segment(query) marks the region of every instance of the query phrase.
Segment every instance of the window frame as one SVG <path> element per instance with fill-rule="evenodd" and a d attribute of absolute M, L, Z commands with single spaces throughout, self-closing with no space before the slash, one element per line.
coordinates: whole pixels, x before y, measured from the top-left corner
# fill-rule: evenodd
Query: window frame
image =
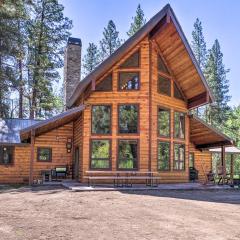
<path fill-rule="evenodd" d="M 110 138 L 93 138 L 89 140 L 89 168 L 90 170 L 103 171 L 112 171 L 112 139 Z M 109 141 L 109 167 L 107 168 L 92 168 L 92 163 L 91 165 L 92 159 L 92 142 L 95 141 Z M 106 160 L 104 159 L 99 159 L 102 160 Z"/>
<path fill-rule="evenodd" d="M 117 90 L 120 92 L 136 92 L 141 90 L 141 71 L 139 70 L 135 70 L 131 71 L 129 70 L 125 71 L 121 69 L 121 70 L 118 71 L 117 87 Z M 121 73 L 137 73 L 139 78 L 139 82 L 138 87 L 139 85 L 138 89 L 121 89 L 120 86 L 120 77 Z"/>
<path fill-rule="evenodd" d="M 183 143 L 177 142 L 173 142 L 173 171 L 182 172 L 184 172 L 186 169 L 186 146 L 185 142 Z M 177 160 L 177 161 L 175 159 L 175 145 L 183 145 L 184 147 L 184 160 L 182 161 Z M 179 162 L 183 162 L 184 168 L 182 169 L 175 169 L 175 162 L 181 163 Z M 178 158 L 181 159 L 179 158 L 180 154 L 178 154 Z"/>
<path fill-rule="evenodd" d="M 93 91 L 98 92 L 112 92 L 113 90 L 113 72 L 109 72 L 111 73 L 105 75 L 105 76 L 100 79 L 99 83 L 96 82 L 95 90 Z M 101 83 L 104 79 L 105 81 L 105 77 L 106 78 L 109 76 L 111 75 L 111 79 L 112 83 L 111 90 L 98 90 L 97 88 L 97 84 Z"/>
<path fill-rule="evenodd" d="M 161 105 L 157 106 L 157 135 L 158 137 L 163 138 L 170 139 L 171 137 L 171 109 L 166 107 L 160 106 Z M 167 136 L 161 135 L 159 132 L 160 123 L 159 122 L 159 109 L 161 109 L 165 110 L 169 112 L 169 135 Z"/>
<path fill-rule="evenodd" d="M 141 68 L 141 49 L 139 46 L 139 48 L 132 52 L 127 58 L 123 60 L 121 64 L 120 63 L 119 68 L 120 70 L 125 69 L 137 69 Z M 138 67 L 129 67 L 123 66 L 122 68 L 122 64 L 126 62 L 125 61 L 129 59 L 130 57 L 136 53 L 139 52 L 139 59 L 138 63 L 139 63 Z"/>
<path fill-rule="evenodd" d="M 118 122 L 117 131 L 117 135 L 121 135 L 119 136 L 125 135 L 129 136 L 134 135 L 140 135 L 140 104 L 138 103 L 118 103 L 117 106 L 117 124 Z M 135 133 L 120 133 L 120 108 L 121 106 L 125 106 L 126 105 L 133 105 L 137 106 L 138 112 L 137 127 L 137 132 Z"/>
<path fill-rule="evenodd" d="M 173 138 L 176 139 L 182 140 L 186 140 L 186 113 L 184 112 L 179 111 L 175 110 L 174 109 L 173 116 Z M 176 132 L 175 127 L 175 113 L 180 113 L 181 115 L 181 112 L 184 116 L 184 136 L 183 138 L 177 137 L 175 135 Z"/>
<path fill-rule="evenodd" d="M 37 162 L 52 162 L 52 154 L 53 156 L 52 152 L 52 148 L 50 147 L 40 146 L 38 147 L 37 148 Z M 38 157 L 40 157 L 40 150 L 42 149 L 46 149 L 50 150 L 50 153 L 49 160 L 42 160 Z"/>
<path fill-rule="evenodd" d="M 139 167 L 140 153 L 140 139 L 130 139 L 124 138 L 122 139 L 117 139 L 117 151 L 116 155 L 117 153 L 116 165 L 116 169 L 119 171 L 139 171 Z M 137 143 L 137 168 L 119 168 L 119 145 L 121 141 L 136 141 Z"/>
<path fill-rule="evenodd" d="M 158 71 L 157 86 L 157 93 L 163 95 L 163 96 L 172 97 L 172 77 L 170 75 L 164 74 L 163 73 Z M 159 76 L 166 79 L 170 82 L 170 95 L 167 94 L 160 91 Z"/>
<path fill-rule="evenodd" d="M 91 129 L 91 135 L 94 136 L 107 136 L 112 135 L 112 104 L 95 104 L 91 105 L 91 123 L 90 121 L 91 127 L 90 127 Z M 93 125 L 92 127 L 93 123 L 93 109 L 94 107 L 98 107 L 100 106 L 109 106 L 110 108 L 110 132 L 108 133 L 93 133 Z"/>
<path fill-rule="evenodd" d="M 172 147 L 171 141 L 167 141 L 159 140 L 157 142 L 157 171 L 160 172 L 170 172 L 171 170 L 171 145 Z M 159 165 L 158 152 L 158 148 L 160 143 L 168 143 L 169 145 L 169 163 L 168 161 L 169 168 L 167 169 L 159 169 Z"/>
<path fill-rule="evenodd" d="M 1 154 L 0 157 L 1 161 L 2 160 L 2 162 L 0 161 L 0 166 L 13 166 L 15 162 L 15 146 L 13 145 L 0 145 L 0 148 L 8 147 L 6 148 L 10 147 L 12 150 L 12 162 L 10 163 L 5 164 L 7 163 L 3 163 L 3 155 L 2 154 L 2 159 L 1 160 Z"/>

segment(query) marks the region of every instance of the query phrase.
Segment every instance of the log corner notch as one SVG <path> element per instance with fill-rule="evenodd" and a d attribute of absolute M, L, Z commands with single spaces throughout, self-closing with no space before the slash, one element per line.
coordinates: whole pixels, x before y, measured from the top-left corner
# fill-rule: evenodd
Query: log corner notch
<path fill-rule="evenodd" d="M 199 107 L 206 104 L 211 102 L 211 100 L 208 92 L 204 92 L 200 94 L 193 97 L 189 99 L 188 100 L 188 109 L 190 110 L 194 108 Z"/>

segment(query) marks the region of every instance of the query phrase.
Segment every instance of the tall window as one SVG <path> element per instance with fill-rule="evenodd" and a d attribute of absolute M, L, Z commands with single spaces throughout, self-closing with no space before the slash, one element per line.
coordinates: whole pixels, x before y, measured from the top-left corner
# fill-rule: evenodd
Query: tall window
<path fill-rule="evenodd" d="M 195 161 L 194 157 L 194 153 L 189 153 L 189 166 L 190 168 L 194 168 L 195 167 L 194 164 L 195 166 L 194 161 Z"/>
<path fill-rule="evenodd" d="M 43 162 L 51 162 L 52 160 L 52 148 L 44 147 L 38 147 L 37 150 L 37 160 Z"/>
<path fill-rule="evenodd" d="M 109 169 L 110 167 L 111 152 L 110 150 L 111 148 L 110 144 L 110 140 L 91 140 L 91 148 L 90 157 L 91 161 L 90 162 L 90 168 L 93 169 Z"/>
<path fill-rule="evenodd" d="M 183 144 L 176 144 L 175 142 L 174 147 L 174 170 L 184 170 L 185 168 L 185 145 Z"/>
<path fill-rule="evenodd" d="M 133 105 L 130 104 L 126 105 L 120 105 L 118 110 L 119 132 L 119 133 L 123 134 L 124 133 L 138 133 L 138 124 L 139 112 L 138 105 Z"/>
<path fill-rule="evenodd" d="M 0 164 L 4 165 L 8 165 L 13 164 L 14 158 L 14 147 L 12 146 L 0 146 Z"/>
<path fill-rule="evenodd" d="M 139 90 L 140 86 L 140 79 L 139 72 L 121 72 L 119 73 L 118 88 L 120 90 Z"/>
<path fill-rule="evenodd" d="M 169 137 L 170 135 L 170 110 L 162 108 L 159 108 L 158 111 L 158 132 L 159 136 Z"/>
<path fill-rule="evenodd" d="M 168 142 L 159 142 L 158 145 L 158 170 L 170 170 L 170 143 Z"/>
<path fill-rule="evenodd" d="M 158 93 L 163 94 L 169 96 L 171 96 L 171 80 L 160 75 L 158 77 Z"/>
<path fill-rule="evenodd" d="M 185 114 L 180 112 L 175 112 L 174 115 L 174 137 L 177 138 L 184 139 L 185 137 Z"/>
<path fill-rule="evenodd" d="M 96 87 L 95 91 L 112 91 L 112 74 L 110 74 L 108 75 L 97 84 Z"/>
<path fill-rule="evenodd" d="M 123 169 L 136 170 L 138 167 L 138 141 L 136 140 L 119 140 L 118 145 L 118 169 L 120 169 L 125 170 Z"/>
<path fill-rule="evenodd" d="M 96 106 L 92 106 L 92 134 L 110 134 L 111 132 L 111 106 L 107 105 L 98 105 Z"/>
<path fill-rule="evenodd" d="M 120 68 L 136 68 L 140 66 L 140 52 L 139 50 L 137 51 L 130 56 L 130 57 L 125 60 L 125 62 L 120 65 Z"/>
<path fill-rule="evenodd" d="M 163 72 L 169 74 L 169 72 L 161 57 L 159 55 L 158 58 L 158 70 Z"/>
<path fill-rule="evenodd" d="M 180 91 L 178 87 L 174 81 L 174 97 L 178 99 L 183 100 L 184 99 L 181 92 Z"/>

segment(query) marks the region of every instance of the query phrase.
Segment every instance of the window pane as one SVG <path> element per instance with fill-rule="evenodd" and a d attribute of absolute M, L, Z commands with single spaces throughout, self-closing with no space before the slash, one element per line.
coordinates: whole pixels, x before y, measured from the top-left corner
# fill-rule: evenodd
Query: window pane
<path fill-rule="evenodd" d="M 169 170 L 170 168 L 169 161 L 170 163 L 170 143 L 166 142 L 159 142 L 158 147 L 158 170 Z"/>
<path fill-rule="evenodd" d="M 160 75 L 159 74 L 158 81 L 158 92 L 162 94 L 164 94 L 170 96 L 171 96 L 171 80 L 164 77 Z"/>
<path fill-rule="evenodd" d="M 189 156 L 189 166 L 190 168 L 194 168 L 194 153 L 190 153 Z"/>
<path fill-rule="evenodd" d="M 119 106 L 119 133 L 138 133 L 138 106 L 136 105 L 123 105 Z"/>
<path fill-rule="evenodd" d="M 13 162 L 14 151 L 14 147 L 12 146 L 1 146 L 0 149 L 0 164 L 12 164 Z"/>
<path fill-rule="evenodd" d="M 118 81 L 119 87 L 118 85 L 119 90 L 137 90 L 139 89 L 139 85 L 140 81 L 139 74 L 138 72 L 122 72 L 120 73 L 119 74 L 119 83 Z"/>
<path fill-rule="evenodd" d="M 140 63 L 139 65 L 139 58 L 140 54 L 139 51 L 137 51 L 131 55 L 120 67 L 121 68 L 128 68 L 133 67 L 131 68 L 138 67 L 139 67 Z"/>
<path fill-rule="evenodd" d="M 176 84 L 175 82 L 174 84 L 174 97 L 178 99 L 183 100 L 184 99 L 179 89 Z"/>
<path fill-rule="evenodd" d="M 162 136 L 166 136 L 166 137 L 170 136 L 170 110 L 166 110 L 166 109 L 159 108 L 158 111 L 158 125 L 159 135 Z"/>
<path fill-rule="evenodd" d="M 185 148 L 184 144 L 174 144 L 174 170 L 184 170 L 185 166 Z"/>
<path fill-rule="evenodd" d="M 174 136 L 175 138 L 179 138 L 184 139 L 185 137 L 185 115 L 184 113 L 176 112 L 174 114 Z"/>
<path fill-rule="evenodd" d="M 158 57 L 158 70 L 163 72 L 169 74 L 168 70 L 163 61 L 161 57 L 159 55 Z"/>
<path fill-rule="evenodd" d="M 42 148 L 38 148 L 38 161 L 49 161 L 53 160 L 51 158 L 52 153 L 52 149 L 50 148 L 44 148 L 40 147 Z"/>
<path fill-rule="evenodd" d="M 118 152 L 118 168 L 121 169 L 137 169 L 138 159 L 138 142 L 135 140 L 121 140 L 119 141 Z"/>
<path fill-rule="evenodd" d="M 92 109 L 92 133 L 95 134 L 110 134 L 111 132 L 111 106 L 103 105 L 101 106 L 93 106 Z"/>
<path fill-rule="evenodd" d="M 110 74 L 107 76 L 96 85 L 96 91 L 112 91 L 112 74 Z"/>
<path fill-rule="evenodd" d="M 109 168 L 110 166 L 110 141 L 108 140 L 92 140 L 91 143 L 91 168 Z"/>

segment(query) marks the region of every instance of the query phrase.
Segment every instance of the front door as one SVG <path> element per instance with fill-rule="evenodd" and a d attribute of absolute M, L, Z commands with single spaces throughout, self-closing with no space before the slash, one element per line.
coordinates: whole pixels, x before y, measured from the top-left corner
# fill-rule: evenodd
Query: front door
<path fill-rule="evenodd" d="M 77 147 L 75 148 L 74 157 L 73 172 L 73 178 L 78 181 L 79 179 L 79 147 Z"/>

